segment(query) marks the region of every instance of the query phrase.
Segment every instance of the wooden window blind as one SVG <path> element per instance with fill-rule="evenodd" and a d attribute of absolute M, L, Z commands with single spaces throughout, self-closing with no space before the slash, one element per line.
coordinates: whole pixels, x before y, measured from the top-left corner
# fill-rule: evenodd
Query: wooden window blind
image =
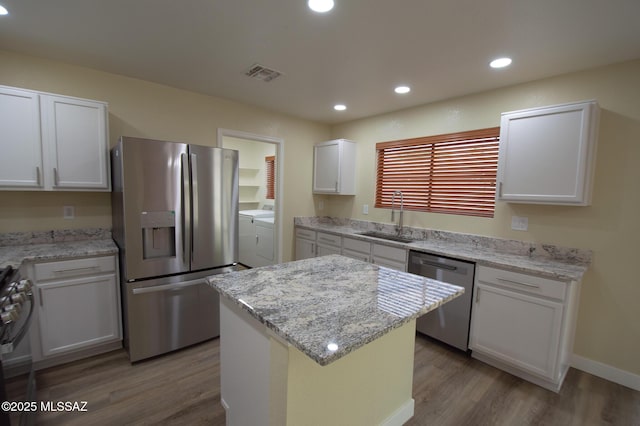
<path fill-rule="evenodd" d="M 265 156 L 266 170 L 266 199 L 275 199 L 275 156 Z"/>
<path fill-rule="evenodd" d="M 381 143 L 376 144 L 377 158 L 377 172 L 375 202 L 376 208 L 390 208 L 393 191 L 402 191 L 404 208 L 408 210 L 488 217 L 494 216 L 496 182 L 500 127 Z M 396 196 L 396 206 L 399 207 L 399 200 Z"/>

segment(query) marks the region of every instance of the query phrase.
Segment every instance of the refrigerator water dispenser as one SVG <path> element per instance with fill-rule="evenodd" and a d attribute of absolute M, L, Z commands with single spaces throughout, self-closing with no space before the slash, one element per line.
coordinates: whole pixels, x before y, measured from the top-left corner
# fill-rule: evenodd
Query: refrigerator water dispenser
<path fill-rule="evenodd" d="M 142 212 L 140 220 L 142 230 L 143 248 L 143 259 L 154 259 L 166 257 L 176 257 L 175 236 L 175 211 L 158 211 L 156 212 Z"/>

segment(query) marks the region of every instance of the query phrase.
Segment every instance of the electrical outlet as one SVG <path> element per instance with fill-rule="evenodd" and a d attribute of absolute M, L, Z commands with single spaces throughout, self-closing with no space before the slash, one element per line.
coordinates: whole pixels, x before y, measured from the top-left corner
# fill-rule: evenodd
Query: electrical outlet
<path fill-rule="evenodd" d="M 514 230 L 525 231 L 527 231 L 528 227 L 528 217 L 526 217 L 512 216 L 511 228 Z"/>
<path fill-rule="evenodd" d="M 366 215 L 369 213 L 369 208 L 368 204 L 364 204 L 363 207 L 362 213 Z"/>
<path fill-rule="evenodd" d="M 318 203 L 318 208 L 319 210 L 323 210 L 324 206 L 324 201 L 322 200 L 321 199 Z"/>
<path fill-rule="evenodd" d="M 74 219 L 75 217 L 75 210 L 74 206 L 64 206 L 63 209 L 63 218 L 66 219 Z"/>

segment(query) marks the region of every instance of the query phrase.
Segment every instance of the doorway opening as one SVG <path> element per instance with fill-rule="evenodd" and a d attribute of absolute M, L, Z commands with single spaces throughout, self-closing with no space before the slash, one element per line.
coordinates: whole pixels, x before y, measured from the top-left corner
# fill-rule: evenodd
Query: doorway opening
<path fill-rule="evenodd" d="M 282 213 L 283 163 L 284 139 L 227 129 L 218 129 L 217 140 L 218 147 L 233 149 L 239 151 L 239 208 L 240 212 L 239 259 L 240 263 L 252 267 L 278 263 L 282 262 Z"/>

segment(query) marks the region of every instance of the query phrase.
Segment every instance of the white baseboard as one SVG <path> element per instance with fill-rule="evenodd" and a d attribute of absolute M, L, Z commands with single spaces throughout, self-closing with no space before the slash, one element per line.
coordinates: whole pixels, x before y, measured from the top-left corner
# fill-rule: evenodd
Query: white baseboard
<path fill-rule="evenodd" d="M 399 408 L 382 422 L 380 426 L 401 426 L 414 416 L 414 410 L 415 402 L 413 398 L 412 398 L 407 401 Z"/>
<path fill-rule="evenodd" d="M 640 391 L 640 376 L 611 366 L 597 361 L 591 360 L 575 354 L 573 354 L 571 360 L 571 365 L 572 367 L 612 382 L 628 387 L 637 391 Z"/>

